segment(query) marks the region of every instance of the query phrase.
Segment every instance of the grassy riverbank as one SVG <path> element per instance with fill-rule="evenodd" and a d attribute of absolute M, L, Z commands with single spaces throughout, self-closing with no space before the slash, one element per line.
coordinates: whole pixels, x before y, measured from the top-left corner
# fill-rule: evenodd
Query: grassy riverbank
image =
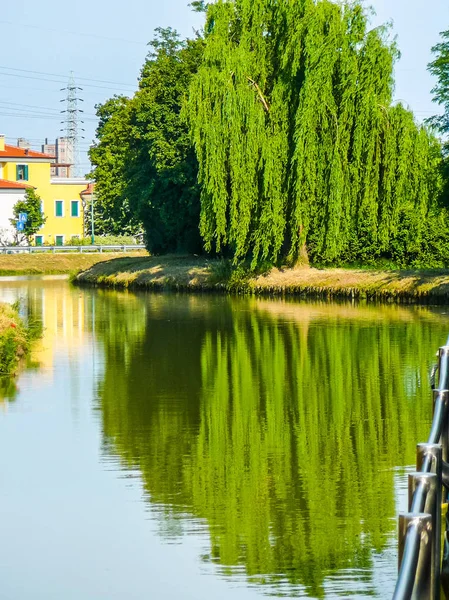
<path fill-rule="evenodd" d="M 291 295 L 317 297 L 337 297 L 373 299 L 403 302 L 433 302 L 444 303 L 449 301 L 449 270 L 431 271 L 387 271 L 355 269 L 317 269 L 306 267 L 274 269 L 262 275 L 252 276 L 242 271 L 234 271 L 223 261 L 192 257 L 167 256 L 161 257 L 151 257 L 147 256 L 110 259 L 92 266 L 75 278 L 75 283 L 82 285 L 93 285 L 118 288 L 196 291 L 214 291 L 268 295 Z"/>
<path fill-rule="evenodd" d="M 84 253 L 65 253 L 62 252 L 58 253 L 38 253 L 28 254 L 24 253 L 16 254 L 0 254 L 0 276 L 11 275 L 66 274 L 70 274 L 85 270 L 102 261 L 109 261 L 114 258 L 123 257 L 125 253 Z M 126 253 L 126 256 L 133 257 L 144 256 L 148 255 L 145 250 Z"/>
<path fill-rule="evenodd" d="M 0 376 L 11 375 L 15 373 L 20 360 L 25 356 L 28 351 L 31 340 L 36 337 L 36 332 L 34 327 L 30 326 L 26 326 L 20 317 L 16 305 L 11 305 L 0 302 Z"/>

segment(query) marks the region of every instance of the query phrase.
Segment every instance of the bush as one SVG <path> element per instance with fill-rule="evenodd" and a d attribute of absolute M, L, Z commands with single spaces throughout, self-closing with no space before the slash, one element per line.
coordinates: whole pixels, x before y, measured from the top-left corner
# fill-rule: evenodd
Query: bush
<path fill-rule="evenodd" d="M 93 244 L 97 246 L 108 245 L 134 245 L 138 243 L 133 236 L 95 236 L 95 244 Z M 87 237 L 81 238 L 76 237 L 71 239 L 64 245 L 75 246 L 87 246 L 91 245 L 91 237 Z"/>
<path fill-rule="evenodd" d="M 21 318 L 19 317 L 17 304 L 12 306 L 1 303 L 0 306 L 0 375 L 8 375 L 15 372 L 19 359 L 24 355 L 28 347 L 28 332 Z"/>

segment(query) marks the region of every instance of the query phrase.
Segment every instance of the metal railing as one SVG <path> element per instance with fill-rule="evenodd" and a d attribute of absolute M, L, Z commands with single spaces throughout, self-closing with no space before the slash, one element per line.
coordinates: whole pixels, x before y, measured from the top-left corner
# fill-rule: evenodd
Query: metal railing
<path fill-rule="evenodd" d="M 118 244 L 116 245 L 94 245 L 52 246 L 0 246 L 0 254 L 34 253 L 38 253 L 51 252 L 55 253 L 60 252 L 73 252 L 77 253 L 94 252 L 126 252 L 145 249 L 143 244 L 128 245 Z"/>
<path fill-rule="evenodd" d="M 448 424 L 449 390 L 449 345 L 440 348 L 438 366 L 434 372 L 433 377 L 438 373 L 438 386 L 436 390 L 432 384 L 434 399 L 434 412 L 432 426 L 427 443 L 417 445 L 417 471 L 408 476 L 408 512 L 399 514 L 399 572 L 393 600 L 439 600 L 442 586 L 446 589 L 447 583 L 442 575 L 446 562 L 447 546 L 446 533 L 448 529 L 444 509 L 448 498 L 449 480 L 449 428 Z"/>

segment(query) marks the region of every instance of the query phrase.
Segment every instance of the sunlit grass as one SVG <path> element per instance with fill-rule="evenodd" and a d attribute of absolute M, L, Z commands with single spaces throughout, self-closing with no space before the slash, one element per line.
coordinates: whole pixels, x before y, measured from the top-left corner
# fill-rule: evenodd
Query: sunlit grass
<path fill-rule="evenodd" d="M 416 300 L 425 302 L 430 300 L 445 301 L 449 296 L 449 270 L 406 270 L 340 269 L 333 268 L 319 269 L 303 266 L 292 268 L 267 268 L 256 274 L 243 266 L 233 267 L 230 262 L 220 259 L 209 259 L 202 257 L 169 255 L 161 257 L 129 257 L 110 260 L 93 265 L 75 277 L 76 283 L 100 285 L 105 287 L 205 291 L 219 291 L 255 294 L 308 296 L 317 297 L 338 297 L 400 301 Z"/>
<path fill-rule="evenodd" d="M 88 269 L 98 262 L 106 261 L 125 255 L 122 253 L 101 253 L 97 252 L 93 253 L 65 253 L 43 253 L 29 254 L 25 253 L 15 254 L 0 254 L 0 276 L 11 275 L 44 274 L 68 274 Z M 147 255 L 146 251 L 136 251 L 125 254 L 134 257 Z"/>

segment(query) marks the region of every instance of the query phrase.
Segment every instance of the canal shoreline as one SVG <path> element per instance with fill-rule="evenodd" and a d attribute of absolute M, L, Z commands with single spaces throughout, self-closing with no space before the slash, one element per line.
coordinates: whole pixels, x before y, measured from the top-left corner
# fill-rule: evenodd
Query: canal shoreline
<path fill-rule="evenodd" d="M 85 270 L 102 261 L 108 261 L 114 258 L 126 256 L 147 256 L 146 250 L 124 252 L 107 252 L 103 253 L 97 252 L 79 252 L 63 251 L 55 253 L 50 252 L 34 253 L 30 254 L 26 253 L 4 254 L 0 254 L 0 276 L 41 275 L 55 275 L 59 274 L 72 275 Z"/>
<path fill-rule="evenodd" d="M 17 305 L 11 305 L 0 301 L 0 377 L 15 375 L 19 367 L 20 361 L 28 354 L 31 342 L 38 334 L 35 329 L 30 324 L 26 325 L 20 316 Z"/>
<path fill-rule="evenodd" d="M 330 299 L 334 298 L 357 299 L 403 303 L 444 304 L 449 302 L 449 270 L 422 271 L 418 270 L 393 270 L 389 271 L 360 269 L 318 269 L 305 266 L 281 269 L 273 268 L 267 273 L 251 277 L 233 272 L 224 261 L 208 259 L 202 257 L 169 255 L 161 257 L 136 257 L 116 258 L 93 265 L 73 278 L 74 284 L 82 286 L 92 286 L 105 288 L 203 293 L 207 292 L 245 294 L 265 296 L 286 296 Z"/>

